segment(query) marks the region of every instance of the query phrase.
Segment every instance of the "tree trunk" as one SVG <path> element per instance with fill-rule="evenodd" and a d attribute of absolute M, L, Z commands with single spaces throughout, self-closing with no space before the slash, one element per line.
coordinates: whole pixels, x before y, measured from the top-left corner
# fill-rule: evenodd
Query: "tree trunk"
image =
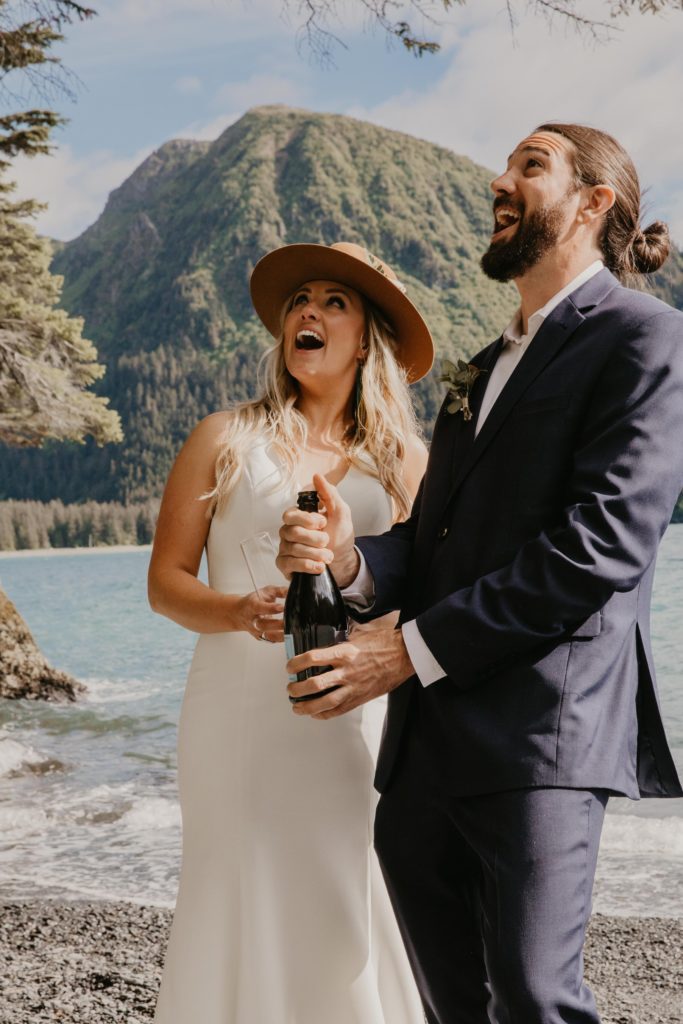
<path fill-rule="evenodd" d="M 85 686 L 69 675 L 51 667 L 40 652 L 26 624 L 4 592 L 0 587 L 0 697 L 14 699 L 22 698 L 36 700 L 61 701 L 74 701 L 80 693 L 85 692 Z"/>

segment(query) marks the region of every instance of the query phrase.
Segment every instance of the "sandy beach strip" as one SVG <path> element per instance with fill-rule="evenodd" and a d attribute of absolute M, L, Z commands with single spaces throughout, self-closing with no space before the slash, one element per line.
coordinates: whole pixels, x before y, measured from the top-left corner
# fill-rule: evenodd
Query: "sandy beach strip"
<path fill-rule="evenodd" d="M 12 559 L 33 556 L 46 557 L 72 555 L 86 555 L 108 553 L 112 554 L 121 552 L 142 551 L 150 551 L 153 545 L 130 545 L 105 545 L 85 547 L 48 548 L 26 549 L 11 551 L 0 551 L 0 559 Z"/>
<path fill-rule="evenodd" d="M 141 1024 L 152 1020 L 171 917 L 170 910 L 133 904 L 108 902 L 92 903 L 29 902 L 0 904 L 0 955 L 3 967 L 0 979 L 0 1024 Z M 676 919 L 606 917 L 596 914 L 591 923 L 586 951 L 586 973 L 595 993 L 604 1024 L 681 1024 L 683 1020 L 683 922 Z"/>

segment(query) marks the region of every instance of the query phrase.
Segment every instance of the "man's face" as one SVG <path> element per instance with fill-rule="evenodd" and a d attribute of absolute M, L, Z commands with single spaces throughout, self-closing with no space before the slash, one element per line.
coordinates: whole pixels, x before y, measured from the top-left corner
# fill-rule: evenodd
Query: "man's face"
<path fill-rule="evenodd" d="M 578 194 L 572 160 L 572 144 L 557 133 L 539 131 L 521 141 L 509 158 L 506 171 L 490 184 L 495 196 L 493 205 L 494 227 L 489 248 L 482 258 L 481 265 L 487 276 L 499 281 L 508 281 L 521 277 L 560 244 L 576 214 Z"/>

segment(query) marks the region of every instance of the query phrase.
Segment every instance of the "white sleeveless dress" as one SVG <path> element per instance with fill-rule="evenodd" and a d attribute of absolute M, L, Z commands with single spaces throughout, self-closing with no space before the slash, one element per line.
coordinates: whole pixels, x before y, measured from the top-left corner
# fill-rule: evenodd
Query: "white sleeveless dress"
<path fill-rule="evenodd" d="M 156 1024 L 420 1024 L 424 1016 L 372 846 L 375 799 L 372 783 L 385 709 L 385 697 L 333 720 L 319 721 L 293 715 L 287 696 L 284 645 L 259 642 L 245 633 L 201 634 L 191 665 L 179 726 L 178 766 L 183 828 L 183 856 L 179 892 L 155 1018 Z M 295 503 L 296 495 L 268 448 L 262 445 L 254 448 L 226 509 L 213 518 L 207 542 L 210 586 L 223 593 L 245 593 L 253 590 L 238 542 L 251 534 L 267 530 L 276 541 L 283 510 Z M 357 534 L 383 533 L 391 521 L 390 500 L 378 481 L 353 466 L 338 486 L 351 508 Z M 274 567 L 273 583 L 284 583 Z"/>

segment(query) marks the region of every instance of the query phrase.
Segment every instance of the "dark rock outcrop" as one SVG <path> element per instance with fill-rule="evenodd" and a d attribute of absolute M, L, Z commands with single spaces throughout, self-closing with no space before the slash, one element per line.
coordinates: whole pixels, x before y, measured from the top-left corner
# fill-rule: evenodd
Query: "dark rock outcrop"
<path fill-rule="evenodd" d="M 0 589 L 0 697 L 14 699 L 46 700 L 56 702 L 73 701 L 86 690 L 84 685 L 69 675 L 50 666 L 38 648 L 26 624 L 8 597 Z"/>

